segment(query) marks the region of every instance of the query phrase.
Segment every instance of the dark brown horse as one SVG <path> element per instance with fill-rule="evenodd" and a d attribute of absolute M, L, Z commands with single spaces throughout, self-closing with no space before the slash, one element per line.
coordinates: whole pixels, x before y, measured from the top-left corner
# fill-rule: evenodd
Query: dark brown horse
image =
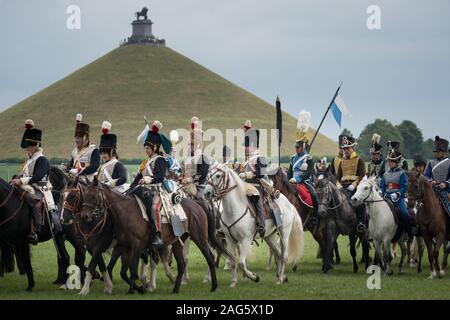
<path fill-rule="evenodd" d="M 150 225 L 143 219 L 139 205 L 134 197 L 124 196 L 103 185 L 89 185 L 83 195 L 83 202 L 80 213 L 80 218 L 89 223 L 95 220 L 99 220 L 96 225 L 100 224 L 99 216 L 106 220 L 110 217 L 116 238 L 121 249 L 122 267 L 121 275 L 129 269 L 131 273 L 130 282 L 130 292 L 138 288 L 140 292 L 142 287 L 138 287 L 135 283 L 138 278 L 138 263 L 142 251 L 150 247 L 149 241 L 150 237 Z M 190 236 L 199 248 L 206 260 L 211 271 L 212 285 L 211 292 L 217 288 L 217 280 L 214 265 L 214 257 L 208 245 L 208 221 L 205 211 L 195 202 L 188 199 L 183 199 L 181 204 L 187 216 L 185 227 L 190 232 L 183 235 L 180 239 L 174 235 L 171 227 L 167 224 L 162 224 L 162 235 L 163 241 L 166 246 L 172 245 L 172 251 L 176 260 L 178 272 L 174 287 L 173 293 L 178 293 L 186 266 L 183 255 L 183 243 Z M 89 266 L 88 270 L 95 270 L 95 261 Z"/>
<path fill-rule="evenodd" d="M 274 172 L 269 174 L 270 179 L 273 181 L 273 187 L 278 190 L 287 197 L 297 210 L 301 218 L 304 227 L 311 232 L 315 240 L 318 242 L 321 252 L 325 252 L 324 243 L 324 229 L 320 227 L 316 227 L 311 221 L 314 217 L 313 209 L 303 203 L 299 198 L 297 192 L 288 179 L 284 171 L 280 167 Z M 294 266 L 294 271 L 296 269 Z"/>
<path fill-rule="evenodd" d="M 415 172 L 408 172 L 409 181 L 408 192 L 408 201 L 410 205 L 417 207 L 416 222 L 420 228 L 427 249 L 431 272 L 430 278 L 441 277 L 444 273 L 440 266 L 439 259 L 439 252 L 441 247 L 449 237 L 449 218 L 446 216 L 439 200 L 435 193 L 431 184 L 426 177 Z M 422 267 L 418 264 L 418 268 Z"/>

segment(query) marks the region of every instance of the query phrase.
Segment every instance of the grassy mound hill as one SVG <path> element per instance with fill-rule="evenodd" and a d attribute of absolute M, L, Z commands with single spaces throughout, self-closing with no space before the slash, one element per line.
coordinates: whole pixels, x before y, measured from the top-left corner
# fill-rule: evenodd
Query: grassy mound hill
<path fill-rule="evenodd" d="M 254 126 L 261 128 L 273 128 L 275 124 L 275 107 L 169 48 L 146 45 L 131 45 L 118 48 L 51 85 L 43 90 L 0 113 L 0 159 L 22 156 L 20 145 L 24 121 L 29 118 L 33 119 L 37 127 L 43 129 L 44 149 L 48 157 L 69 157 L 73 144 L 75 113 L 82 113 L 85 121 L 91 125 L 92 141 L 98 144 L 102 120 L 107 120 L 113 123 L 112 131 L 119 136 L 119 152 L 122 158 L 138 158 L 142 156 L 142 148 L 136 144 L 136 137 L 143 128 L 143 116 L 147 115 L 149 119 L 159 119 L 164 125 L 163 132 L 167 133 L 173 128 L 188 128 L 191 116 L 197 115 L 203 122 L 203 129 L 213 128 L 224 129 L 241 127 L 245 119 L 252 119 Z M 292 146 L 295 136 L 296 119 L 284 112 L 284 122 L 282 155 L 292 154 Z M 336 143 L 324 136 L 318 135 L 313 151 L 314 155 L 327 155 L 334 154 L 336 150 Z"/>

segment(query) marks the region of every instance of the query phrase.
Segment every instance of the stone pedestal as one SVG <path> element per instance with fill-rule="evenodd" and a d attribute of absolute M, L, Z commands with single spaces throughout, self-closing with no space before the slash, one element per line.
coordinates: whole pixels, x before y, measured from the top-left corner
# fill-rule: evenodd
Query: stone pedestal
<path fill-rule="evenodd" d="M 157 39 L 152 33 L 152 28 L 153 22 L 149 19 L 147 20 L 136 20 L 132 22 L 132 35 L 122 45 L 135 44 L 146 44 L 161 45 L 165 46 L 165 39 Z"/>

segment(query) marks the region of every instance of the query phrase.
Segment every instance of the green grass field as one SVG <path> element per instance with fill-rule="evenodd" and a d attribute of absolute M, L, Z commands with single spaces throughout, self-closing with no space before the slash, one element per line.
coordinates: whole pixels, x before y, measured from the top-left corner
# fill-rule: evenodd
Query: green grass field
<path fill-rule="evenodd" d="M 158 272 L 158 287 L 155 293 L 127 295 L 127 286 L 120 278 L 118 274 L 120 267 L 116 266 L 113 295 L 104 295 L 102 283 L 96 279 L 93 283 L 91 293 L 88 297 L 80 297 L 75 290 L 63 291 L 51 283 L 56 277 L 56 253 L 51 241 L 32 248 L 32 260 L 35 273 L 36 286 L 32 294 L 25 291 L 27 282 L 25 276 L 20 276 L 17 272 L 0 277 L 0 299 L 159 299 L 299 299 L 450 299 L 450 278 L 446 276 L 442 279 L 428 280 L 429 266 L 425 253 L 423 266 L 425 271 L 420 275 L 416 274 L 416 270 L 407 266 L 403 275 L 397 274 L 399 258 L 394 258 L 394 277 L 381 276 L 381 290 L 367 290 L 366 282 L 369 275 L 364 272 L 362 264 L 358 274 L 353 274 L 347 238 L 340 236 L 339 241 L 342 263 L 327 275 L 321 273 L 321 261 L 315 258 L 317 245 L 308 232 L 305 236 L 305 254 L 296 273 L 288 270 L 289 283 L 276 286 L 274 270 L 266 271 L 267 249 L 266 244 L 254 248 L 252 259 L 248 262 L 249 268 L 260 275 L 260 283 L 254 283 L 249 280 L 240 280 L 236 289 L 229 288 L 231 277 L 230 272 L 222 270 L 224 261 L 221 262 L 221 267 L 218 271 L 219 287 L 215 293 L 209 293 L 210 284 L 201 283 L 206 270 L 206 262 L 192 243 L 189 263 L 191 280 L 188 285 L 183 285 L 179 295 L 171 295 L 172 287 L 161 268 Z M 0 176 L 5 178 L 8 171 L 12 174 L 17 170 L 18 165 L 0 166 Z M 67 245 L 73 261 L 73 249 L 68 243 Z M 129 166 L 130 173 L 136 170 L 137 166 Z M 358 261 L 362 253 L 358 250 Z"/>
<path fill-rule="evenodd" d="M 341 237 L 339 242 L 342 255 L 342 263 L 327 275 L 323 275 L 320 271 L 321 265 L 319 260 L 315 258 L 316 250 L 316 244 L 308 232 L 305 238 L 305 254 L 297 272 L 288 271 L 289 282 L 282 285 L 276 285 L 274 271 L 266 271 L 267 248 L 265 244 L 254 248 L 253 256 L 248 264 L 251 269 L 259 274 L 261 279 L 259 283 L 254 283 L 249 280 L 240 280 L 236 288 L 230 288 L 230 271 L 222 271 L 223 261 L 218 272 L 219 287 L 215 293 L 209 293 L 210 284 L 201 283 L 206 270 L 206 264 L 196 247 L 192 244 L 190 256 L 190 281 L 187 285 L 183 285 L 178 295 L 171 294 L 172 286 L 164 274 L 161 267 L 158 271 L 157 290 L 153 293 L 127 295 L 127 286 L 118 276 L 119 266 L 115 269 L 114 287 L 112 295 L 103 294 L 103 284 L 98 280 L 94 280 L 91 289 L 91 293 L 86 297 L 80 297 L 77 290 L 62 291 L 50 283 L 56 278 L 56 254 L 52 243 L 48 242 L 32 248 L 33 264 L 35 272 L 36 284 L 34 291 L 30 293 L 25 291 L 27 282 L 25 276 L 21 276 L 17 273 L 7 274 L 4 278 L 0 278 L 0 299 L 160 299 L 266 299 L 270 300 L 279 299 L 418 299 L 449 299 L 450 278 L 428 280 L 428 263 L 424 263 L 425 269 L 424 273 L 417 275 L 414 268 L 406 267 L 405 274 L 399 275 L 396 271 L 392 277 L 381 276 L 381 290 L 367 290 L 366 282 L 369 275 L 360 270 L 357 274 L 353 274 L 346 238 Z M 398 257 L 393 261 L 396 269 L 398 265 Z"/>

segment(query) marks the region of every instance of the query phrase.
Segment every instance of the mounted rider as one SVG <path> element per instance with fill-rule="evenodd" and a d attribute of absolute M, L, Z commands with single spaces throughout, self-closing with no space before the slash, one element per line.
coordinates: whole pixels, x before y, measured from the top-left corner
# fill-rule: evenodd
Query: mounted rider
<path fill-rule="evenodd" d="M 72 151 L 70 163 L 67 170 L 72 175 L 80 177 L 80 179 L 87 181 L 93 181 L 94 176 L 100 165 L 100 153 L 96 145 L 91 143 L 89 135 L 90 135 L 90 126 L 87 124 L 82 122 L 82 114 L 76 114 L 76 123 L 75 134 L 74 134 L 76 146 Z"/>
<path fill-rule="evenodd" d="M 305 186 L 311 196 L 312 204 L 314 211 L 314 217 L 317 217 L 318 204 L 318 200 L 312 184 L 312 180 L 314 173 L 314 163 L 313 159 L 308 153 L 310 138 L 307 132 L 310 124 L 311 114 L 305 111 L 300 111 L 299 117 L 297 125 L 296 140 L 294 147 L 296 152 L 290 159 L 290 165 L 287 173 L 287 177 L 292 185 L 296 185 L 296 189 L 300 194 L 302 190 L 298 187 Z"/>
<path fill-rule="evenodd" d="M 171 143 L 171 149 L 170 154 L 167 158 L 168 170 L 169 176 L 177 181 L 178 181 L 181 176 L 182 172 L 182 169 L 180 164 L 177 158 L 176 157 L 176 144 L 179 140 L 179 136 L 177 131 L 176 130 L 172 130 L 169 134 L 170 139 Z"/>
<path fill-rule="evenodd" d="M 35 201 L 40 199 L 38 193 L 42 195 L 46 203 L 46 208 L 51 215 L 57 209 L 51 192 L 51 186 L 48 180 L 50 169 L 50 163 L 44 155 L 42 147 L 42 131 L 34 127 L 34 121 L 30 119 L 25 121 L 25 129 L 21 143 L 21 148 L 25 149 L 27 158 L 22 170 L 20 176 L 15 178 L 11 181 L 11 185 L 20 187 L 25 191 L 24 195 L 32 213 L 32 219 L 31 232 L 27 240 L 33 245 L 37 245 L 38 241 L 37 233 L 39 233 L 41 228 L 41 215 Z"/>
<path fill-rule="evenodd" d="M 102 124 L 102 134 L 100 138 L 99 150 L 101 158 L 104 163 L 100 167 L 98 171 L 98 181 L 107 185 L 119 192 L 124 192 L 128 186 L 126 183 L 128 179 L 127 168 L 118 160 L 117 145 L 117 136 L 110 133 L 111 127 L 112 126 L 110 122 L 104 121 Z"/>
<path fill-rule="evenodd" d="M 418 154 L 413 157 L 413 162 L 415 171 L 419 174 L 422 175 L 425 173 L 425 168 L 426 170 L 427 163 L 423 156 L 419 154 Z"/>
<path fill-rule="evenodd" d="M 189 144 L 190 156 L 186 159 L 185 166 L 184 176 L 182 183 L 187 194 L 196 199 L 202 199 L 210 164 L 208 157 L 203 152 L 203 137 L 204 133 L 202 129 L 200 120 L 195 116 L 191 118 L 191 123 L 189 139 Z"/>
<path fill-rule="evenodd" d="M 400 221 L 405 232 L 407 232 L 409 241 L 412 241 L 413 238 L 406 201 L 408 186 L 408 176 L 402 168 L 403 156 L 401 152 L 396 149 L 392 149 L 390 153 L 387 155 L 387 159 L 389 166 L 389 170 L 384 173 L 380 183 L 380 187 L 382 192 L 383 198 L 390 200 L 400 212 Z"/>
<path fill-rule="evenodd" d="M 244 144 L 246 161 L 242 164 L 239 177 L 247 182 L 245 185 L 246 189 L 246 194 L 250 202 L 254 206 L 256 213 L 257 231 L 262 238 L 265 234 L 265 213 L 263 205 L 263 189 L 259 180 L 266 176 L 267 159 L 258 152 L 259 145 L 260 131 L 257 129 L 251 128 L 251 124 L 250 120 L 246 120 L 246 125 L 250 124 L 250 128 L 245 129 L 245 137 Z"/>
<path fill-rule="evenodd" d="M 337 185 L 339 189 L 343 189 L 349 197 L 353 196 L 356 191 L 357 187 L 366 174 L 364 160 L 356 153 L 355 148 L 357 145 L 356 139 L 351 136 L 343 135 L 341 148 L 342 147 L 344 151 L 344 157 L 340 164 L 337 175 Z M 358 218 L 357 232 L 361 233 L 365 231 L 366 227 L 366 209 L 365 204 L 362 204 L 356 208 L 357 219 Z"/>
<path fill-rule="evenodd" d="M 398 141 L 392 141 L 388 140 L 386 143 L 386 144 L 388 148 L 388 154 L 389 154 L 394 150 L 399 150 L 400 146 L 400 142 Z M 402 159 L 401 166 L 404 171 L 408 171 L 408 163 Z M 383 161 L 384 165 L 384 172 L 388 171 L 390 167 L 389 166 L 389 162 L 387 161 Z"/>
<path fill-rule="evenodd" d="M 138 173 L 130 186 L 130 190 L 143 201 L 146 208 L 147 215 L 150 220 L 151 228 L 151 235 L 153 239 L 151 245 L 160 248 L 163 244 L 161 237 L 161 218 L 160 213 L 162 202 L 160 193 L 163 192 L 162 185 L 166 178 L 167 168 L 167 163 L 160 150 L 161 144 L 167 154 L 171 148 L 171 143 L 163 134 L 159 132 L 163 125 L 156 119 L 152 124 L 152 128 L 147 133 L 144 139 L 144 147 L 148 158 L 141 163 Z M 152 198 L 150 190 L 156 191 Z"/>
<path fill-rule="evenodd" d="M 432 184 L 435 191 L 438 195 L 441 202 L 449 215 L 450 215 L 450 200 L 449 196 L 450 190 L 450 160 L 448 157 L 449 145 L 449 141 L 436 136 L 435 141 L 434 153 L 435 159 L 430 161 L 427 166 L 424 174 L 429 180 Z"/>
<path fill-rule="evenodd" d="M 375 132 L 372 137 L 372 145 L 370 149 L 371 157 L 371 161 L 368 165 L 367 172 L 367 177 L 375 177 L 381 179 L 385 172 L 385 163 L 381 153 L 382 151 L 381 136 Z"/>
<path fill-rule="evenodd" d="M 331 174 L 336 177 L 337 175 L 340 164 L 344 156 L 344 152 L 342 147 L 342 138 L 345 136 L 343 135 L 339 135 L 338 139 L 339 151 L 338 155 L 332 159 L 329 169 L 330 174 Z"/>

